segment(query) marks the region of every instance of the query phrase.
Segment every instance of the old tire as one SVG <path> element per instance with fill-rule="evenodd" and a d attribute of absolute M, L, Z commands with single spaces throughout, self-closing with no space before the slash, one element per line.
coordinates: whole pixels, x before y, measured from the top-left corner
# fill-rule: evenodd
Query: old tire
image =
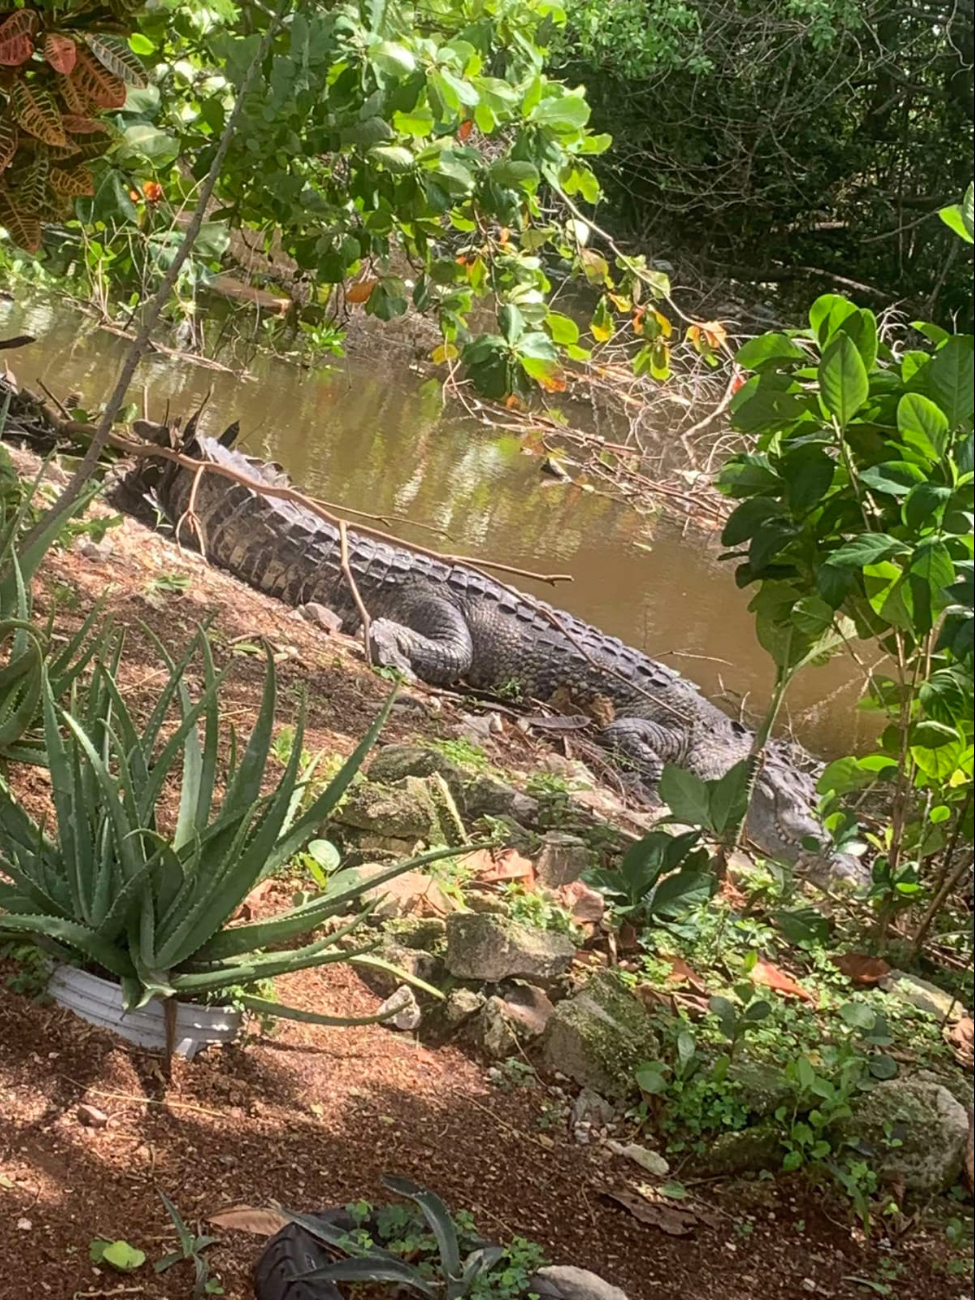
<path fill-rule="evenodd" d="M 256 1300 L 344 1300 L 342 1292 L 330 1281 L 310 1282 L 302 1279 L 301 1275 L 335 1261 L 341 1255 L 296 1223 L 288 1223 L 270 1239 L 255 1268 L 254 1285 Z M 323 1212 L 319 1215 L 342 1229 L 351 1231 L 356 1226 L 345 1209 L 336 1207 Z"/>

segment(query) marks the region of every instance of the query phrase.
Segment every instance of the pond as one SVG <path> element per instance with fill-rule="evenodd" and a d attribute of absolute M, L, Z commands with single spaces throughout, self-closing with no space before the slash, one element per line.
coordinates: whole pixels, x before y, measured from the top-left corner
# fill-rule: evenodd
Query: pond
<path fill-rule="evenodd" d="M 242 449 L 281 463 L 299 486 L 331 502 L 392 517 L 388 531 L 435 548 L 500 560 L 534 571 L 571 573 L 573 581 L 555 589 L 522 580 L 525 587 L 679 670 L 728 707 L 761 710 L 773 680 L 769 661 L 756 640 L 746 594 L 735 588 L 732 565 L 719 562 L 719 537 L 662 516 L 649 519 L 608 497 L 548 478 L 515 435 L 499 436 L 442 403 L 440 383 L 421 377 L 409 365 L 409 351 L 376 335 L 367 351 L 312 371 L 264 353 L 251 363 L 249 381 L 160 353 L 144 360 L 137 375 L 137 390 L 148 389 L 150 416 L 162 419 L 168 401 L 174 413 L 187 415 L 213 390 L 201 426 L 214 435 L 239 418 Z M 62 305 L 35 301 L 0 304 L 0 337 L 27 332 L 38 340 L 7 358 L 21 381 L 34 386 L 40 377 L 57 396 L 79 393 L 84 406 L 97 406 L 113 385 L 127 342 Z M 870 717 L 856 708 L 861 674 L 848 657 L 837 657 L 824 667 L 805 669 L 791 689 L 786 712 L 797 735 L 815 752 L 828 756 L 856 749 L 872 729 Z M 439 538 L 405 520 L 445 530 Z"/>

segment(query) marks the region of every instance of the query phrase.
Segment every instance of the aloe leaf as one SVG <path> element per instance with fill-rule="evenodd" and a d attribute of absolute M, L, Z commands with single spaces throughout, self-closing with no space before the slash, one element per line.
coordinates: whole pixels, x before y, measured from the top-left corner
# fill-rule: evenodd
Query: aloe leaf
<path fill-rule="evenodd" d="M 223 806 L 231 809 L 252 804 L 259 796 L 267 760 L 271 745 L 276 699 L 276 672 L 273 656 L 269 648 L 265 650 L 266 664 L 266 674 L 260 709 L 246 748 L 227 790 Z"/>
<path fill-rule="evenodd" d="M 350 965 L 356 965 L 382 971 L 395 977 L 401 982 L 418 989 L 442 1001 L 446 997 L 443 992 L 419 977 L 383 959 L 370 954 L 351 954 L 349 958 Z"/>
<path fill-rule="evenodd" d="M 250 953 L 262 952 L 272 948 L 272 939 L 279 943 L 281 939 L 272 928 L 276 922 L 273 917 L 270 921 L 238 926 L 218 932 L 212 941 L 196 952 L 183 966 L 184 970 L 205 969 L 216 961 L 224 961 Z M 362 926 L 379 903 L 376 899 L 345 925 L 329 934 L 331 940 L 335 945 Z M 318 921 L 310 925 L 304 923 L 300 929 L 284 936 L 289 939 L 296 933 L 309 932 L 317 928 Z M 234 944 L 223 944 L 220 940 L 234 938 L 242 931 L 248 932 Z"/>
<path fill-rule="evenodd" d="M 240 995 L 234 1000 L 249 1010 L 262 1015 L 308 1023 L 319 1024 L 332 1027 L 353 1027 L 385 1022 L 397 1014 L 396 1009 L 372 1016 L 346 1017 L 305 1010 L 278 1003 L 273 1000 L 250 995 Z"/>
<path fill-rule="evenodd" d="M 74 788 L 73 772 L 61 734 L 49 681 L 45 669 L 42 696 L 45 742 L 51 779 L 52 795 L 57 818 L 59 841 L 68 887 L 71 893 L 74 915 L 81 921 L 89 920 L 90 881 L 82 878 L 75 838 L 76 812 L 71 794 Z"/>
<path fill-rule="evenodd" d="M 330 916 L 340 914 L 365 893 L 378 887 L 406 871 L 417 869 L 430 863 L 474 851 L 485 845 L 469 845 L 462 848 L 446 848 L 436 849 L 392 865 L 386 870 L 370 877 L 362 877 L 350 870 L 336 873 L 325 893 L 273 918 L 224 930 L 216 934 L 193 955 L 198 958 L 223 958 L 258 948 L 269 948 L 316 927 Z M 354 877 L 346 888 L 343 878 L 347 875 Z"/>
<path fill-rule="evenodd" d="M 454 1279 L 461 1274 L 462 1263 L 457 1233 L 450 1211 L 442 1199 L 434 1193 L 405 1177 L 386 1175 L 381 1180 L 384 1186 L 396 1194 L 413 1200 L 420 1208 L 428 1222 L 437 1242 L 443 1270 L 447 1277 Z"/>
<path fill-rule="evenodd" d="M 382 1281 L 397 1282 L 414 1290 L 427 1297 L 437 1297 L 439 1292 L 426 1282 L 420 1273 L 407 1264 L 392 1259 L 384 1260 L 365 1256 L 335 1262 L 308 1272 L 296 1274 L 294 1279 L 309 1282 L 339 1281 L 360 1282 Z"/>
<path fill-rule="evenodd" d="M 0 914 L 0 932 L 13 933 L 25 933 L 52 939 L 92 959 L 116 976 L 123 977 L 133 975 L 134 969 L 127 953 L 103 939 L 86 925 L 54 916 L 30 914 Z"/>
<path fill-rule="evenodd" d="M 332 952 L 324 945 L 315 944 L 285 955 L 277 954 L 262 958 L 256 957 L 248 961 L 216 968 L 208 972 L 175 973 L 170 977 L 174 990 L 195 993 L 250 983 L 260 979 L 267 979 L 316 966 L 345 962 L 369 952 L 369 948 L 351 951 L 339 949 Z"/>

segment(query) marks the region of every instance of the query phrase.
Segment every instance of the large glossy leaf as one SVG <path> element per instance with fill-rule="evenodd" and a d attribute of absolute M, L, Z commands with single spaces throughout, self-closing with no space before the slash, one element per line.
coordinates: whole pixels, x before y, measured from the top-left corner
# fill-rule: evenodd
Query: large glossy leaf
<path fill-rule="evenodd" d="M 869 382 L 866 368 L 858 349 L 848 334 L 841 332 L 835 335 L 825 349 L 818 370 L 821 397 L 826 408 L 835 418 L 841 428 L 845 428 L 865 403 L 869 394 Z"/>
<path fill-rule="evenodd" d="M 421 1209 L 437 1242 L 443 1270 L 447 1277 L 457 1278 L 461 1271 L 461 1256 L 456 1229 L 450 1212 L 443 1200 L 434 1193 L 405 1177 L 386 1175 L 382 1180 L 385 1186 L 396 1194 L 413 1200 Z"/>

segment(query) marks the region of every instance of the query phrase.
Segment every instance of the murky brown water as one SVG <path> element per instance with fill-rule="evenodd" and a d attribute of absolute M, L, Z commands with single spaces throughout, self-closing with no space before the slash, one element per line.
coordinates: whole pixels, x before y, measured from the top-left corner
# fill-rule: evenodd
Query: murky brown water
<path fill-rule="evenodd" d="M 234 418 L 241 419 L 241 447 L 282 463 L 295 480 L 315 495 L 352 508 L 404 516 L 448 531 L 439 539 L 393 520 L 389 530 L 440 549 L 498 559 L 536 571 L 572 573 L 574 581 L 555 589 L 522 582 L 547 599 L 678 668 L 710 694 L 734 701 L 744 695 L 755 711 L 765 703 L 772 678 L 769 661 L 756 642 L 746 594 L 735 589 L 731 566 L 717 562 L 718 541 L 661 519 L 650 522 L 609 499 L 544 479 L 537 458 L 525 455 L 516 436 L 496 437 L 442 410 L 439 384 L 422 384 L 393 350 L 366 360 L 349 359 L 329 371 L 309 372 L 268 356 L 252 364 L 253 383 L 159 355 L 143 361 L 136 383 L 149 389 L 151 416 L 162 417 L 168 399 L 174 412 L 190 413 L 211 386 L 214 392 L 203 421 L 205 432 L 218 433 Z M 30 385 L 40 377 L 59 396 L 80 391 L 86 404 L 96 405 L 112 387 L 126 343 L 70 311 L 37 301 L 31 305 L 0 304 L 0 335 L 31 332 L 39 341 L 9 357 L 19 378 Z M 847 659 L 836 659 L 823 668 L 806 670 L 793 685 L 788 702 L 796 731 L 811 748 L 829 756 L 857 746 L 870 724 L 856 708 L 859 675 Z"/>

